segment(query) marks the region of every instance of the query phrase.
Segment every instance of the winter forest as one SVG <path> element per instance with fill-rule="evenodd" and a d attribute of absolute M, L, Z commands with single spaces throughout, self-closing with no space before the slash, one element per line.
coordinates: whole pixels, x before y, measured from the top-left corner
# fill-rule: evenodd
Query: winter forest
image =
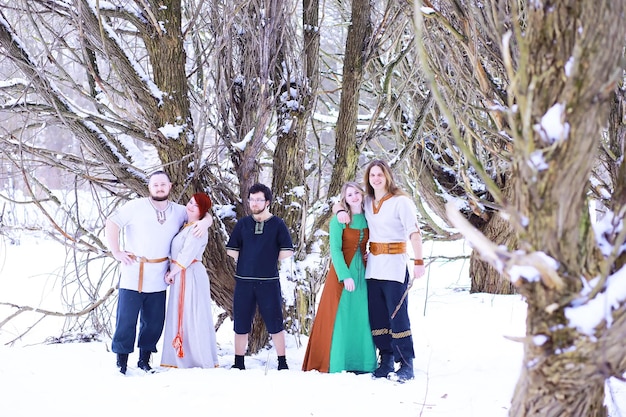
<path fill-rule="evenodd" d="M 22 233 L 38 231 L 67 248 L 63 284 L 67 290 L 63 337 L 95 338 L 112 333 L 111 315 L 116 303 L 117 263 L 107 250 L 103 232 L 105 220 L 117 206 L 134 197 L 147 195 L 146 176 L 163 168 L 174 182 L 173 200 L 184 204 L 195 191 L 206 191 L 214 201 L 213 222 L 204 261 L 211 278 L 212 301 L 224 310 L 222 321 L 231 314 L 234 264 L 226 255 L 225 243 L 237 219 L 246 214 L 246 190 L 257 181 L 269 185 L 276 196 L 270 211 L 286 220 L 297 249 L 292 268 L 283 271 L 291 285 L 286 294 L 287 332 L 306 334 L 310 330 L 316 298 L 328 268 L 327 225 L 342 183 L 362 179 L 362 168 L 373 158 L 388 160 L 403 187 L 414 196 L 425 241 L 466 240 L 473 248 L 470 259 L 471 293 L 522 294 L 527 305 L 524 366 L 511 401 L 510 416 L 605 416 L 605 380 L 626 373 L 626 271 L 626 228 L 622 227 L 626 211 L 624 45 L 626 0 L 482 0 L 323 0 L 72 0 L 0 0 L 0 235 L 17 243 Z M 0 327 L 33 309 L 1 299 Z M 270 341 L 261 320 L 256 319 L 248 350 L 256 353 Z"/>

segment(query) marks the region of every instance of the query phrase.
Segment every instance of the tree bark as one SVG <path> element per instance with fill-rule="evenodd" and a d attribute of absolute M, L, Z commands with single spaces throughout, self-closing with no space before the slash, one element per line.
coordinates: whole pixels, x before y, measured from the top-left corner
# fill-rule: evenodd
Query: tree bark
<path fill-rule="evenodd" d="M 307 255 L 306 231 L 309 189 L 306 180 L 305 160 L 308 125 L 316 99 L 319 83 L 319 51 L 320 45 L 319 22 L 319 0 L 303 0 L 303 35 L 304 51 L 302 61 L 287 65 L 291 60 L 288 50 L 281 50 L 281 62 L 285 63 L 281 71 L 276 71 L 275 84 L 283 87 L 276 106 L 279 110 L 278 119 L 277 145 L 273 156 L 273 183 L 272 188 L 278 201 L 275 213 L 285 221 L 290 230 L 295 249 L 294 259 L 284 261 L 291 262 L 303 260 Z M 294 333 L 307 332 L 309 318 L 314 312 L 314 305 L 310 301 L 316 298 L 307 284 L 308 274 L 291 273 L 292 269 L 284 268 L 287 272 L 287 279 L 295 283 L 295 293 L 290 296 L 295 300 L 293 305 L 285 305 L 287 321 L 286 326 L 288 331 Z M 304 68 L 304 77 L 297 76 L 300 68 Z"/>
<path fill-rule="evenodd" d="M 522 373 L 514 394 L 510 416 L 606 416 L 607 411 L 604 405 L 604 382 L 610 374 L 622 375 L 624 369 L 599 368 L 599 362 L 623 363 L 623 352 L 618 357 L 599 359 L 607 352 L 602 339 L 592 340 L 567 319 L 566 310 L 580 308 L 579 304 L 571 301 L 585 296 L 581 293 L 583 280 L 588 282 L 601 275 L 601 259 L 590 223 L 586 190 L 598 145 L 598 137 L 603 121 L 607 120 L 608 101 L 617 75 L 626 32 L 621 22 L 626 5 L 624 1 L 604 1 L 592 4 L 583 0 L 570 0 L 548 4 L 544 3 L 529 5 L 525 31 L 517 36 L 520 47 L 519 65 L 514 96 L 520 111 L 512 116 L 511 125 L 517 128 L 514 141 L 513 210 L 513 223 L 518 231 L 522 250 L 539 251 L 559 261 L 557 277 L 541 272 L 539 281 L 521 279 L 517 284 L 528 303 L 526 338 Z M 552 130 L 546 115 L 551 109 L 553 118 L 549 121 L 564 130 Z M 604 334 L 616 332 L 620 327 L 611 327 Z M 624 314 L 621 308 L 613 314 Z"/>
<path fill-rule="evenodd" d="M 469 273 L 471 281 L 470 292 L 473 293 L 483 292 L 493 294 L 512 294 L 517 293 L 515 286 L 494 267 L 480 258 L 480 254 L 476 251 L 472 251 L 470 262 Z M 514 229 L 508 220 L 504 218 L 497 212 L 492 212 L 492 214 L 485 223 L 481 225 L 480 230 L 490 241 L 503 246 L 512 251 L 518 246 L 518 240 Z M 511 197 L 510 194 L 511 187 L 503 183 L 502 188 L 503 195 L 507 200 Z"/>
<path fill-rule="evenodd" d="M 335 196 L 339 194 L 341 187 L 345 182 L 354 180 L 357 168 L 360 151 L 360 140 L 356 130 L 359 106 L 360 90 L 364 72 L 366 43 L 370 32 L 370 17 L 371 9 L 370 0 L 352 2 L 351 20 L 347 35 L 342 78 L 341 97 L 335 137 L 335 164 L 328 192 L 328 196 Z"/>

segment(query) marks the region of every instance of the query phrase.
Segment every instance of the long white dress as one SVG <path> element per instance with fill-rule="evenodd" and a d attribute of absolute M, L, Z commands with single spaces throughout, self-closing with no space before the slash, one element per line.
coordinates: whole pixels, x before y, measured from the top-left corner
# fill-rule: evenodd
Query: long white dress
<path fill-rule="evenodd" d="M 191 227 L 185 227 L 173 238 L 171 246 L 171 259 L 185 270 L 176 275 L 174 283 L 170 287 L 166 316 L 161 364 L 166 367 L 187 368 L 199 367 L 204 368 L 219 367 L 216 339 L 211 303 L 209 278 L 205 268 L 201 261 L 208 239 L 208 233 L 199 238 L 193 236 Z M 179 314 L 182 310 L 182 316 L 179 323 Z M 181 300 L 181 291 L 185 293 Z"/>

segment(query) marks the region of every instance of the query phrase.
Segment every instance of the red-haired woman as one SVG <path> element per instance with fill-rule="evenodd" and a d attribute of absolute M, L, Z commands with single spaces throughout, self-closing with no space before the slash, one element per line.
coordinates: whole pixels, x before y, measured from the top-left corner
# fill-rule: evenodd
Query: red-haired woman
<path fill-rule="evenodd" d="M 170 268 L 165 278 L 166 282 L 171 285 L 168 302 L 161 365 L 166 367 L 185 368 L 211 368 L 219 366 L 217 352 L 217 348 L 210 294 L 210 282 L 206 269 L 201 261 L 208 239 L 208 233 L 201 237 L 196 237 L 190 232 L 192 224 L 205 216 L 211 207 L 211 199 L 205 193 L 195 193 L 186 206 L 189 223 L 172 239 Z"/>

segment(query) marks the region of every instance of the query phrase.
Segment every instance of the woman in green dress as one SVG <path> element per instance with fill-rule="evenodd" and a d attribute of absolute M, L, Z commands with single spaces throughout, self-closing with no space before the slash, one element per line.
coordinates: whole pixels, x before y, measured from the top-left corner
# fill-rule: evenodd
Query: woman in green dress
<path fill-rule="evenodd" d="M 377 360 L 368 315 L 368 302 L 364 258 L 368 237 L 367 223 L 363 211 L 363 201 L 364 191 L 360 185 L 354 182 L 348 182 L 342 187 L 341 196 L 343 206 L 347 208 L 352 221 L 347 225 L 340 223 L 334 215 L 330 222 L 329 233 L 331 264 L 323 289 L 318 309 L 311 332 L 302 367 L 303 371 L 314 370 L 321 372 L 339 372 L 346 371 L 360 373 L 370 373 L 376 368 Z"/>

